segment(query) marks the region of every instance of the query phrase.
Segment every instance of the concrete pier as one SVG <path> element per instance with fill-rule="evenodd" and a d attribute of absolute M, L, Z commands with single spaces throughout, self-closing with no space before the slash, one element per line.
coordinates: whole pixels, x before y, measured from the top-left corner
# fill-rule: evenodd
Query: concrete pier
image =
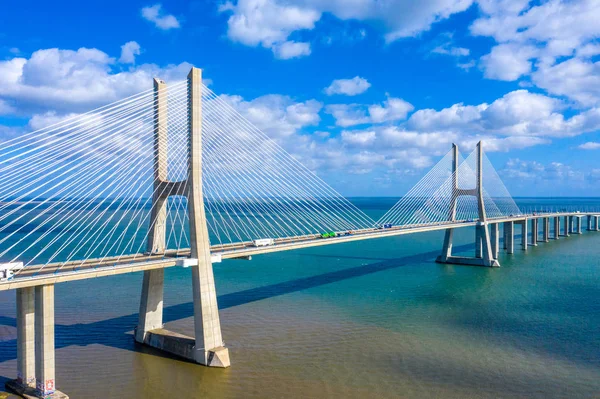
<path fill-rule="evenodd" d="M 505 247 L 508 254 L 514 254 L 514 222 L 510 221 L 508 222 L 504 222 L 505 242 Z"/>
<path fill-rule="evenodd" d="M 499 253 L 499 227 L 498 223 L 494 223 L 490 224 L 490 232 L 491 246 L 492 256 L 494 259 L 498 259 Z"/>
<path fill-rule="evenodd" d="M 599 226 L 599 218 L 600 218 L 599 216 L 596 216 L 594 217 L 595 221 L 594 223 L 595 227 L 595 231 L 600 231 Z"/>
<path fill-rule="evenodd" d="M 587 215 L 587 231 L 591 231 L 592 229 L 592 215 Z"/>
<path fill-rule="evenodd" d="M 35 295 L 35 291 L 33 287 L 19 289 L 16 291 L 17 317 L 17 378 L 14 382 L 20 388 L 35 388 Z"/>
<path fill-rule="evenodd" d="M 577 221 L 577 227 L 576 234 L 582 234 L 582 216 L 578 216 L 576 217 Z"/>
<path fill-rule="evenodd" d="M 521 225 L 521 245 L 523 250 L 527 252 L 528 246 L 528 220 L 526 219 L 520 223 Z"/>
<path fill-rule="evenodd" d="M 35 287 L 35 351 L 36 365 L 35 369 L 36 379 L 36 390 L 39 396 L 44 397 L 55 393 L 55 357 L 54 353 L 55 349 L 54 336 L 54 285 L 47 285 Z"/>
<path fill-rule="evenodd" d="M 569 237 L 570 233 L 570 221 L 568 216 L 564 216 L 564 229 L 563 227 L 564 232 L 563 236 L 568 237 Z"/>
<path fill-rule="evenodd" d="M 549 217 L 545 217 L 544 219 L 543 217 L 543 241 L 547 243 L 548 241 L 549 243 L 550 229 L 550 221 Z"/>
<path fill-rule="evenodd" d="M 538 234 L 538 219 L 536 218 L 532 218 L 531 221 L 531 246 L 537 246 Z"/>
<path fill-rule="evenodd" d="M 163 303 L 164 281 L 164 269 L 156 269 L 144 272 L 140 304 L 138 325 L 135 331 L 135 340 L 140 343 L 149 344 L 148 339 L 148 333 L 153 330 L 163 328 Z"/>
<path fill-rule="evenodd" d="M 559 239 L 560 233 L 560 216 L 559 218 L 558 216 L 554 218 L 554 239 L 557 240 Z"/>

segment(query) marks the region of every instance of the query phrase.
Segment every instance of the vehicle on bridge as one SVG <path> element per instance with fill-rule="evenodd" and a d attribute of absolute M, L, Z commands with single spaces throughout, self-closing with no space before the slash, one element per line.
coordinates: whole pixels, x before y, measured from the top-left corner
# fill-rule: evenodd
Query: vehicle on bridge
<path fill-rule="evenodd" d="M 253 246 L 258 247 L 262 247 L 267 246 L 274 245 L 274 239 L 270 238 L 267 238 L 263 239 L 259 239 L 253 240 Z"/>

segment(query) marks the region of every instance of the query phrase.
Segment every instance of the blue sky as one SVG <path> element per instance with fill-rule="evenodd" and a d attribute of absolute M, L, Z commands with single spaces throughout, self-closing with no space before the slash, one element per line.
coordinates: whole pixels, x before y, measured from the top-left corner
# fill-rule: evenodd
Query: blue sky
<path fill-rule="evenodd" d="M 98 4 L 65 1 L 37 2 L 25 8 L 14 2 L 4 4 L 0 16 L 0 136 L 4 138 L 34 130 L 65 116 L 80 113 L 148 88 L 154 75 L 171 82 L 183 78 L 192 64 L 203 69 L 213 91 L 221 94 L 241 112 L 344 195 L 403 195 L 456 141 L 466 155 L 478 140 L 484 140 L 490 158 L 514 196 L 599 196 L 600 170 L 600 50 L 600 2 L 592 0 L 553 1 L 389 0 L 237 0 L 226 2 L 120 2 L 108 0 Z"/>

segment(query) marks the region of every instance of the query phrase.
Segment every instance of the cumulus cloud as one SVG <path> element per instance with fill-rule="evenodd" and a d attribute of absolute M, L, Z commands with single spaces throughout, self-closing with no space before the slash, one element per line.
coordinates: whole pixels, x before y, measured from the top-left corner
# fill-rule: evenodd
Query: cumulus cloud
<path fill-rule="evenodd" d="M 478 3 L 483 15 L 470 26 L 471 34 L 491 37 L 497 42 L 490 53 L 480 58 L 485 78 L 512 81 L 525 77 L 530 77 L 533 84 L 552 94 L 565 96 L 587 107 L 600 104 L 600 81 L 598 77 L 599 65 L 591 59 L 600 53 L 598 42 L 600 35 L 600 2 L 593 0 L 552 0 L 541 2 L 521 0 L 506 0 L 498 2 L 490 0 L 479 0 Z"/>
<path fill-rule="evenodd" d="M 152 64 L 143 64 L 125 71 L 113 71 L 116 60 L 98 49 L 81 48 L 77 50 L 65 50 L 54 48 L 35 51 L 30 58 L 15 58 L 0 62 L 0 75 L 4 77 L 0 82 L 0 100 L 19 103 L 19 111 L 25 114 L 45 112 L 49 109 L 62 113 L 87 111 L 92 108 L 112 102 L 152 87 L 152 77 L 160 77 L 167 81 L 184 80 L 192 64 L 184 63 L 162 67 Z"/>
<path fill-rule="evenodd" d="M 595 150 L 600 149 L 600 143 L 598 142 L 587 142 L 578 146 L 579 149 L 588 150 Z"/>
<path fill-rule="evenodd" d="M 503 44 L 494 47 L 490 54 L 485 55 L 481 59 L 482 66 L 484 70 L 484 75 L 486 78 L 510 81 L 516 80 L 523 75 L 527 74 L 531 71 L 532 65 L 532 60 L 537 54 L 537 49 L 533 46 L 524 46 L 513 44 Z"/>
<path fill-rule="evenodd" d="M 334 117 L 336 121 L 336 125 L 342 127 L 346 127 L 369 123 L 377 124 L 402 120 L 406 118 L 409 113 L 414 109 L 413 105 L 402 99 L 387 96 L 389 97 L 381 104 L 364 105 L 362 104 L 334 104 L 326 106 L 326 111 Z"/>
<path fill-rule="evenodd" d="M 430 109 L 417 110 L 409 119 L 407 124 L 411 129 L 428 130 L 460 129 L 482 134 L 495 134 L 507 136 L 535 137 L 569 137 L 600 129 L 600 109 L 594 108 L 573 116 L 567 119 L 560 111 L 566 107 L 560 100 L 540 94 L 532 93 L 526 90 L 519 90 L 508 93 L 490 104 L 485 103 L 477 105 L 454 104 L 453 106 L 438 111 Z"/>
<path fill-rule="evenodd" d="M 310 55 L 311 51 L 310 44 L 305 42 L 286 41 L 282 43 L 274 45 L 272 48 L 274 54 L 276 58 L 285 60 Z"/>
<path fill-rule="evenodd" d="M 178 19 L 174 16 L 170 14 L 166 14 L 163 10 L 161 4 L 154 4 L 156 5 L 149 6 L 142 8 L 141 13 L 142 17 L 147 20 L 153 23 L 158 28 L 162 30 L 168 30 L 173 29 L 180 28 L 180 23 Z"/>
<path fill-rule="evenodd" d="M 250 46 L 261 46 L 272 50 L 277 57 L 277 47 L 288 41 L 291 35 L 306 30 L 313 30 L 317 21 L 319 21 L 324 13 L 328 13 L 342 20 L 357 20 L 372 23 L 378 27 L 383 27 L 385 40 L 391 42 L 401 38 L 412 37 L 430 29 L 432 25 L 470 7 L 472 0 L 433 0 L 425 2 L 417 0 L 395 0 L 383 2 L 376 0 L 363 0 L 349 2 L 345 0 L 239 0 L 227 2 L 219 7 L 219 11 L 231 14 L 228 20 L 228 36 L 231 40 Z M 304 51 L 299 55 L 306 55 L 310 53 Z"/>
<path fill-rule="evenodd" d="M 249 101 L 244 100 L 241 96 L 235 95 L 222 95 L 221 97 L 229 104 L 234 107 L 252 123 L 272 137 L 278 139 L 282 139 L 298 133 L 304 127 L 317 125 L 320 121 L 320 117 L 319 113 L 323 106 L 321 103 L 315 100 L 310 100 L 303 102 L 295 102 L 290 97 L 276 94 L 272 94 L 259 97 Z"/>
<path fill-rule="evenodd" d="M 353 96 L 364 93 L 366 91 L 371 87 L 371 84 L 365 79 L 361 77 L 357 76 L 351 79 L 339 79 L 335 80 L 324 90 L 326 94 L 330 96 L 337 94 L 341 94 L 349 96 Z"/>
<path fill-rule="evenodd" d="M 121 55 L 119 59 L 119 63 L 131 64 L 135 64 L 135 57 L 141 53 L 141 47 L 136 41 L 130 41 L 121 46 Z"/>
<path fill-rule="evenodd" d="M 590 60 L 586 60 L 577 58 L 573 58 L 554 65 L 541 66 L 532 76 L 532 81 L 538 86 L 555 95 L 563 95 L 573 99 L 583 106 L 589 106 L 600 105 L 600 61 L 594 63 Z"/>
<path fill-rule="evenodd" d="M 278 58 L 287 59 L 310 54 L 310 44 L 287 40 L 292 32 L 307 29 L 313 29 L 315 22 L 319 20 L 322 13 L 307 6 L 288 4 L 280 4 L 272 0 L 239 0 L 236 4 L 228 3 L 220 7 L 221 12 L 232 12 L 228 20 L 228 36 L 232 41 L 239 42 L 248 46 L 261 46 L 271 50 Z"/>

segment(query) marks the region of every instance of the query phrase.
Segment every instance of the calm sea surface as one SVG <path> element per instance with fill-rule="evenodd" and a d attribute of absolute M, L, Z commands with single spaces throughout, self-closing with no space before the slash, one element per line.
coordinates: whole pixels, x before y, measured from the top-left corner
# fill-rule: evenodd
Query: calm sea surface
<path fill-rule="evenodd" d="M 367 398 L 600 398 L 600 233 L 588 233 L 540 245 L 511 255 L 500 254 L 500 269 L 438 265 L 434 262 L 442 243 L 442 233 L 438 232 L 351 243 L 258 256 L 251 261 L 230 260 L 214 265 L 223 334 L 233 362 L 230 369 L 210 369 L 163 356 L 153 350 L 134 344 L 131 331 L 136 324 L 142 273 L 60 284 L 56 286 L 56 344 L 57 386 L 73 398 Z M 193 334 L 190 269 L 173 268 L 166 271 L 165 318 L 168 329 Z M 15 292 L 0 292 L 0 383 L 16 376 Z M 576 207 L 600 209 L 600 199 L 519 199 L 521 208 Z M 376 219 L 392 206 L 396 199 L 353 199 L 354 203 Z M 462 229 L 457 233 L 458 251 L 473 252 L 474 230 Z"/>

